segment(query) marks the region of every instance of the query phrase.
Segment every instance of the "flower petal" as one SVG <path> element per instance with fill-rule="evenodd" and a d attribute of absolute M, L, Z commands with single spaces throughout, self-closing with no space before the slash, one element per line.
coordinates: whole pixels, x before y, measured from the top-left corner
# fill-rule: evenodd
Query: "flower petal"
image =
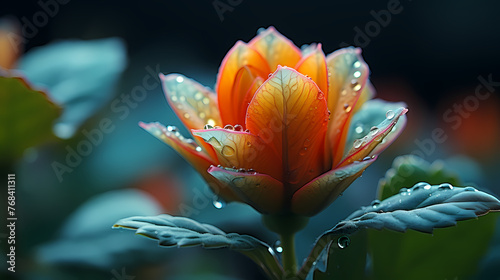
<path fill-rule="evenodd" d="M 328 94 L 328 74 L 325 56 L 321 48 L 321 44 L 318 44 L 316 48 L 300 61 L 295 68 L 299 73 L 309 76 L 318 86 L 323 93 Z"/>
<path fill-rule="evenodd" d="M 365 87 L 363 88 L 361 93 L 359 97 L 353 110 L 353 113 L 356 114 L 365 103 L 375 97 L 376 91 L 369 79 L 366 82 Z"/>
<path fill-rule="evenodd" d="M 326 57 L 329 75 L 328 107 L 333 114 L 332 118 L 334 121 L 329 123 L 327 138 L 327 149 L 331 149 L 332 167 L 335 167 L 342 158 L 349 126 L 350 120 L 353 114 L 353 110 L 365 86 L 369 73 L 368 67 L 361 57 L 361 49 L 351 47 L 338 50 Z"/>
<path fill-rule="evenodd" d="M 178 117 L 188 129 L 198 129 L 203 128 L 205 124 L 209 124 L 213 126 L 222 124 L 217 105 L 216 95 L 207 88 L 191 79 L 179 74 L 172 74 L 166 75 L 160 74 L 162 85 L 167 101 Z"/>
<path fill-rule="evenodd" d="M 392 130 L 395 126 L 399 119 L 403 116 L 404 121 L 404 114 L 408 111 L 405 107 L 401 107 L 396 110 L 392 111 L 393 110 L 387 111 L 387 118 L 383 121 L 377 126 L 374 126 L 366 136 L 360 139 L 355 140 L 351 149 L 346 156 L 338 166 L 341 167 L 350 164 L 355 161 L 358 161 L 364 158 L 375 154 L 375 152 L 380 152 L 387 147 L 390 143 L 387 144 L 384 142 L 379 149 L 375 149 L 378 145 L 382 143 L 385 137 L 392 132 Z M 395 138 L 390 138 L 393 140 Z"/>
<path fill-rule="evenodd" d="M 269 175 L 252 172 L 238 171 L 234 169 L 211 166 L 208 170 L 209 173 L 221 182 L 227 186 L 238 195 L 240 199 L 254 208 L 258 211 L 265 214 L 274 214 L 279 212 L 283 209 L 284 201 L 283 202 L 284 197 L 283 184 Z"/>
<path fill-rule="evenodd" d="M 0 67 L 6 69 L 10 69 L 14 68 L 19 57 L 23 52 L 24 44 L 24 40 L 25 40 L 21 34 L 21 26 L 16 22 L 10 19 L 6 18 L 0 18 Z"/>
<path fill-rule="evenodd" d="M 288 39 L 281 34 L 273 27 L 269 27 L 268 29 L 262 31 L 247 44 L 259 52 L 267 61 L 271 72 L 276 70 L 279 65 L 293 67 L 301 60 L 301 51 Z"/>
<path fill-rule="evenodd" d="M 300 215 L 313 216 L 331 204 L 354 180 L 358 178 L 367 167 L 374 162 L 376 158 L 371 158 L 359 162 L 355 162 L 347 166 L 332 170 L 314 179 L 294 193 L 291 204 L 291 211 L 296 214 Z"/>
<path fill-rule="evenodd" d="M 404 102 L 389 102 L 379 99 L 374 99 L 366 102 L 357 113 L 355 113 L 351 121 L 348 136 L 346 142 L 347 144 L 354 143 L 355 139 L 361 138 L 368 134 L 371 128 L 377 125 L 386 119 L 386 112 L 390 110 L 394 111 L 402 107 L 408 107 Z M 393 141 L 401 132 L 405 125 L 406 119 L 406 115 L 400 117 L 399 121 L 396 124 L 393 132 L 386 136 L 384 143 L 384 145 L 377 146 L 377 150 L 382 146 L 386 146 L 393 142 Z M 345 149 L 344 154 L 345 156 L 351 150 L 352 146 L 348 145 Z M 381 152 L 374 152 L 371 153 L 379 154 Z"/>
<path fill-rule="evenodd" d="M 248 90 L 239 86 L 235 87 L 235 83 L 239 80 L 237 78 L 239 71 L 243 68 L 251 72 L 252 76 L 266 78 L 270 71 L 266 61 L 259 52 L 250 47 L 246 44 L 240 41 L 238 41 L 224 58 L 220 68 L 217 80 L 216 91 L 218 95 L 218 101 L 220 113 L 223 123 L 224 124 L 238 124 L 238 120 L 240 105 L 237 101 L 242 99 L 240 95 L 244 96 Z M 234 92 L 233 89 L 238 89 L 238 92 Z"/>
<path fill-rule="evenodd" d="M 256 91 L 264 81 L 263 77 L 255 76 L 255 71 L 252 71 L 252 66 L 247 66 L 240 68 L 236 75 L 233 86 L 231 96 L 230 94 L 231 106 L 233 109 L 234 114 L 234 118 L 232 122 L 225 124 L 230 124 L 235 125 L 237 124 L 245 126 L 245 122 L 246 112 L 248 105 Z"/>
<path fill-rule="evenodd" d="M 193 140 L 184 138 L 181 134 L 171 127 L 166 127 L 159 123 L 146 123 L 140 122 L 139 125 L 151 134 L 171 147 L 183 157 L 186 161 L 192 165 L 195 169 L 207 182 L 213 191 L 222 198 L 227 201 L 238 201 L 236 195 L 230 190 L 226 188 L 221 188 L 222 185 L 205 171 L 212 165 L 217 163 L 210 158 Z"/>
<path fill-rule="evenodd" d="M 280 160 L 269 146 L 264 143 L 264 141 L 257 136 L 246 132 L 226 129 L 208 129 L 204 130 L 194 130 L 193 134 L 200 137 L 214 148 L 220 164 L 226 167 L 233 167 L 238 168 L 253 169 L 259 172 L 268 174 L 279 180 L 281 175 L 281 169 Z"/>
<path fill-rule="evenodd" d="M 258 89 L 248 108 L 246 122 L 247 129 L 253 134 L 257 136 L 270 146 L 281 161 L 282 175 L 279 179 L 288 187 L 286 191 L 293 191 L 297 186 L 301 186 L 324 171 L 323 164 L 323 153 L 325 137 L 329 113 L 324 95 L 313 81 L 291 68 L 279 66 L 275 73 Z"/>

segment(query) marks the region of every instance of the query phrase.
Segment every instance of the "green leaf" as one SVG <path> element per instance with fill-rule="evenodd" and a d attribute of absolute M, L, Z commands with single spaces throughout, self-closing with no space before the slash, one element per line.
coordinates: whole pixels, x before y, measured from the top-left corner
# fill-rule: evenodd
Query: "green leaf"
<path fill-rule="evenodd" d="M 142 235 L 157 240 L 160 246 L 171 247 L 184 247 L 201 246 L 205 248 L 228 248 L 242 253 L 249 257 L 258 264 L 259 264 L 271 279 L 281 279 L 283 274 L 283 270 L 270 246 L 251 236 L 234 233 L 226 233 L 214 226 L 207 224 L 202 224 L 190 219 L 182 217 L 176 217 L 165 214 L 156 216 L 141 216 L 131 217 L 119 220 L 112 228 L 122 228 L 136 230 L 136 234 Z"/>
<path fill-rule="evenodd" d="M 471 187 L 462 188 L 454 187 L 449 184 L 444 184 L 432 186 L 426 183 L 419 183 L 410 189 L 402 189 L 401 192 L 383 201 L 376 201 L 370 206 L 362 208 L 354 213 L 321 236 L 316 243 L 312 251 L 300 271 L 300 275 L 307 275 L 314 263 L 319 261 L 320 253 L 324 248 L 335 242 L 339 243 L 343 237 L 347 237 L 362 229 L 389 229 L 394 231 L 403 232 L 410 229 L 427 233 L 432 233 L 434 228 L 449 227 L 455 225 L 457 221 L 471 219 L 489 212 L 500 210 L 500 201 L 494 197 Z M 385 235 L 380 236 L 370 235 L 369 246 L 376 261 L 375 272 L 393 269 L 393 262 L 387 258 L 381 261 L 377 258 L 381 255 L 373 250 L 377 248 L 382 250 L 388 256 L 393 257 L 392 248 L 400 253 L 395 256 L 399 258 L 403 255 L 413 256 L 422 247 L 416 246 L 410 250 L 400 247 L 402 241 L 412 239 L 400 234 L 401 238 L 377 240 Z M 324 272 L 332 274 L 336 267 L 330 265 Z M 397 278 L 406 275 L 405 270 L 398 270 L 400 274 Z M 490 228 L 488 232 L 492 234 L 494 227 Z M 377 267 L 376 264 L 383 264 L 383 268 Z M 432 251 L 423 251 L 424 255 Z M 460 246 L 456 243 L 451 243 L 455 246 Z M 395 277 L 385 277 L 391 280 Z M 444 243 L 449 243 L 446 239 Z"/>
<path fill-rule="evenodd" d="M 22 155 L 25 149 L 38 144 L 52 136 L 52 125 L 54 121 L 61 113 L 61 109 L 50 100 L 45 93 L 32 89 L 30 85 L 22 78 L 18 77 L 7 77 L 4 73 L 0 73 L 0 123 L 4 124 L 0 136 L 0 152 L 2 161 L 11 161 Z"/>
<path fill-rule="evenodd" d="M 379 181 L 378 192 L 378 199 L 382 200 L 398 193 L 401 188 L 415 185 L 417 183 L 423 181 L 433 184 L 449 183 L 453 185 L 463 185 L 458 176 L 458 175 L 453 172 L 446 169 L 442 161 L 438 160 L 432 163 L 430 163 L 414 155 L 404 155 L 396 158 L 393 163 L 392 168 L 387 171 L 384 178 Z"/>

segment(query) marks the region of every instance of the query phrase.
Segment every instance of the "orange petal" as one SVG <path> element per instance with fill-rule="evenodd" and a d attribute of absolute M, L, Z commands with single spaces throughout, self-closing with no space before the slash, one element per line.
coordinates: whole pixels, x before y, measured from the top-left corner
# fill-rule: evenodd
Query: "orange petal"
<path fill-rule="evenodd" d="M 269 146 L 265 144 L 263 140 L 256 136 L 246 132 L 227 129 L 208 129 L 206 130 L 194 130 L 193 134 L 200 137 L 212 146 L 215 150 L 220 164 L 226 167 L 253 169 L 259 172 L 269 174 L 280 181 L 281 171 L 280 160 Z"/>
<path fill-rule="evenodd" d="M 270 70 L 271 71 L 275 71 L 278 65 L 293 67 L 301 60 L 301 51 L 288 39 L 281 34 L 273 27 L 269 27 L 269 28 L 261 32 L 247 44 L 259 52 L 267 60 Z"/>
<path fill-rule="evenodd" d="M 330 171 L 316 178 L 295 192 L 292 198 L 291 207 L 292 212 L 299 215 L 312 216 L 318 213 L 329 205 L 343 192 L 351 185 L 354 180 L 358 178 L 369 165 L 374 162 L 376 158 L 370 158 L 360 162 L 355 162 L 347 166 Z"/>
<path fill-rule="evenodd" d="M 327 136 L 327 145 L 326 149 L 332 152 L 324 154 L 327 157 L 324 162 L 328 163 L 331 158 L 332 167 L 336 166 L 342 158 L 349 126 L 350 120 L 352 116 L 357 102 L 365 86 L 369 73 L 368 67 L 360 55 L 361 49 L 352 47 L 341 49 L 327 56 L 327 63 L 329 75 L 328 107 L 333 114 L 332 120 L 329 124 Z"/>
<path fill-rule="evenodd" d="M 237 73 L 233 86 L 232 92 L 230 98 L 231 102 L 231 106 L 233 109 L 235 119 L 231 122 L 227 124 L 237 125 L 235 124 L 244 125 L 245 123 L 246 111 L 249 103 L 259 86 L 263 83 L 264 79 L 258 76 L 255 76 L 256 70 L 252 71 L 252 66 L 246 66 L 241 68 Z"/>
<path fill-rule="evenodd" d="M 233 192 L 226 188 L 222 189 L 220 183 L 214 179 L 211 175 L 207 173 L 207 169 L 212 165 L 217 163 L 210 158 L 193 140 L 184 138 L 183 136 L 172 127 L 166 127 L 159 123 L 146 123 L 140 122 L 139 125 L 151 134 L 171 147 L 177 152 L 189 163 L 194 167 L 197 172 L 201 174 L 203 178 L 207 181 L 214 192 L 227 201 L 231 201 L 238 200 Z"/>
<path fill-rule="evenodd" d="M 235 82 L 241 80 L 244 74 L 249 76 L 250 82 L 246 82 L 247 78 L 244 79 L 243 85 L 250 86 L 253 81 L 250 77 L 266 77 L 270 72 L 268 65 L 264 58 L 256 51 L 243 42 L 238 41 L 224 58 L 220 68 L 217 80 L 216 91 L 218 95 L 218 103 L 223 124 L 238 124 L 238 116 L 240 116 L 238 100 L 242 100 L 241 96 L 245 96 L 248 90 L 241 85 L 235 87 Z M 240 73 L 240 78 L 236 79 L 240 71 L 249 71 Z M 234 107 L 235 103 L 238 107 Z M 238 91 L 233 91 L 233 89 Z"/>
<path fill-rule="evenodd" d="M 353 147 L 339 165 L 339 167 L 345 166 L 352 163 L 373 155 L 375 151 L 377 154 L 381 152 L 396 138 L 391 137 L 391 142 L 383 142 L 384 138 L 389 135 L 400 118 L 402 117 L 403 125 L 406 121 L 404 115 L 408 110 L 404 106 L 394 111 L 391 110 L 387 112 L 387 118 L 378 125 L 373 127 L 367 135 L 361 139 L 357 139 L 352 143 Z M 381 143 L 382 147 L 377 147 Z M 399 131 L 396 135 L 402 130 L 400 128 Z"/>
<path fill-rule="evenodd" d="M 0 67 L 6 69 L 10 69 L 14 68 L 17 61 L 23 50 L 24 44 L 23 40 L 25 40 L 21 33 L 21 29 L 18 23 L 14 21 L 8 19 L 2 18 L 0 24 Z"/>
<path fill-rule="evenodd" d="M 328 75 L 325 55 L 321 49 L 321 44 L 318 44 L 312 51 L 308 52 L 308 55 L 302 58 L 295 68 L 299 73 L 309 76 L 312 80 L 316 82 L 321 91 L 326 94 L 328 93 Z"/>
<path fill-rule="evenodd" d="M 293 69 L 279 66 L 276 71 L 258 90 L 248 107 L 246 125 L 252 134 L 256 135 L 271 147 L 281 160 L 282 176 L 286 189 L 290 192 L 323 172 L 323 153 L 325 137 L 329 113 L 324 95 L 313 81 Z"/>
<path fill-rule="evenodd" d="M 283 184 L 270 176 L 254 172 L 239 171 L 234 169 L 226 168 L 222 168 L 213 166 L 208 169 L 209 173 L 238 195 L 240 199 L 254 208 L 258 211 L 265 214 L 275 214 L 280 212 L 283 210 L 284 198 Z"/>

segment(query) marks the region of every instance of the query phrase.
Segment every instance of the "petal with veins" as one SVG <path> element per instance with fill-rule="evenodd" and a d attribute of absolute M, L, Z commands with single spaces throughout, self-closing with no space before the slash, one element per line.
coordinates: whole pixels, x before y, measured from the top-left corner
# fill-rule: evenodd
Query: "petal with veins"
<path fill-rule="evenodd" d="M 389 102 L 379 99 L 368 100 L 361 108 L 359 112 L 355 113 L 352 119 L 349 130 L 348 137 L 346 141 L 347 145 L 344 151 L 344 156 L 351 150 L 352 146 L 351 144 L 357 139 L 364 137 L 369 133 L 372 127 L 376 126 L 386 119 L 386 112 L 390 110 L 394 111 L 402 107 L 408 107 L 404 102 Z M 395 126 L 394 131 L 393 131 L 387 135 L 384 141 L 384 145 L 377 146 L 376 151 L 373 151 L 372 154 L 379 154 L 379 147 L 386 146 L 394 141 L 404 128 L 406 120 L 406 116 L 401 116 Z"/>
<path fill-rule="evenodd" d="M 272 148 L 278 156 L 282 171 L 282 181 L 287 185 L 286 189 L 290 192 L 323 172 L 323 153 L 325 137 L 329 114 L 326 103 L 325 97 L 314 82 L 295 70 L 287 67 L 278 67 L 277 71 L 258 89 L 248 108 L 246 120 L 246 125 L 250 132 L 256 135 Z"/>
<path fill-rule="evenodd" d="M 280 160 L 269 146 L 264 143 L 259 137 L 249 133 L 241 131 L 236 131 L 224 129 L 209 129 L 207 130 L 194 130 L 193 134 L 200 137 L 206 142 L 210 144 L 215 150 L 220 164 L 226 167 L 232 167 L 249 169 L 253 169 L 259 172 L 268 174 L 280 181 L 281 169 Z"/>
<path fill-rule="evenodd" d="M 370 164 L 374 162 L 376 158 L 371 158 L 360 162 L 356 162 L 344 167 L 332 170 L 314 179 L 295 192 L 292 198 L 291 207 L 292 212 L 299 215 L 313 216 L 331 204 L 341 193 L 347 189 L 352 182 L 359 177 L 362 173 Z"/>
<path fill-rule="evenodd" d="M 198 129 L 203 128 L 205 124 L 209 124 L 213 126 L 222 124 L 219 113 L 215 94 L 205 87 L 198 83 L 180 74 L 172 74 L 166 75 L 160 74 L 163 89 L 167 100 L 170 106 L 179 118 L 188 129 Z"/>
<path fill-rule="evenodd" d="M 261 32 L 253 39 L 248 44 L 248 45 L 258 51 L 267 61 L 271 71 L 275 71 L 279 65 L 293 67 L 301 60 L 301 51 L 288 39 L 281 34 L 273 27 L 269 27 L 269 28 Z"/>
<path fill-rule="evenodd" d="M 391 110 L 387 112 L 387 118 L 383 121 L 377 126 L 374 126 L 366 136 L 360 139 L 356 139 L 352 144 L 353 146 L 346 156 L 339 165 L 339 167 L 345 166 L 355 161 L 358 161 L 366 157 L 378 154 L 386 148 L 390 143 L 383 142 L 384 138 L 391 133 L 399 119 L 402 117 L 405 122 L 404 114 L 409 110 L 403 107 L 393 111 Z M 378 149 L 374 149 L 380 144 L 381 145 Z"/>
<path fill-rule="evenodd" d="M 233 92 L 233 91 L 238 73 L 243 68 L 249 71 L 253 77 L 259 77 L 266 78 L 270 71 L 267 62 L 257 51 L 240 41 L 239 40 L 228 53 L 225 57 L 220 67 L 217 80 L 216 91 L 218 95 L 218 101 L 220 113 L 223 123 L 224 124 L 238 124 L 239 107 L 234 107 L 235 103 L 241 98 L 240 95 L 245 95 L 248 89 L 244 89 L 238 86 L 238 93 Z"/>
<path fill-rule="evenodd" d="M 295 68 L 299 73 L 309 76 L 318 86 L 323 93 L 328 94 L 328 74 L 325 55 L 321 49 L 321 44 L 318 44 L 314 50 L 309 52 L 307 56 L 302 58 Z"/>
<path fill-rule="evenodd" d="M 365 86 L 369 73 L 368 67 L 361 57 L 361 49 L 351 47 L 336 51 L 326 57 L 329 75 L 328 107 L 332 113 L 332 118 L 334 121 L 330 122 L 327 134 L 327 151 L 331 150 L 330 154 L 326 153 L 325 163 L 332 159 L 332 167 L 336 166 L 342 158 L 349 127 L 350 120 L 354 112 L 354 108 Z"/>
<path fill-rule="evenodd" d="M 166 127 L 159 123 L 146 123 L 140 122 L 139 125 L 151 134 L 171 147 L 183 157 L 197 172 L 201 174 L 203 178 L 207 181 L 214 192 L 227 201 L 238 201 L 238 200 L 234 193 L 226 188 L 221 190 L 221 184 L 205 171 L 212 165 L 217 164 L 217 162 L 210 159 L 209 156 L 200 149 L 193 140 L 184 138 L 181 134 L 171 127 Z"/>
<path fill-rule="evenodd" d="M 213 166 L 208 169 L 208 173 L 209 173 L 238 195 L 240 199 L 248 204 L 260 212 L 266 214 L 274 214 L 282 211 L 284 202 L 283 199 L 283 184 L 279 181 L 267 175 L 254 172 L 240 172 L 234 169 L 226 168 L 221 168 Z"/>

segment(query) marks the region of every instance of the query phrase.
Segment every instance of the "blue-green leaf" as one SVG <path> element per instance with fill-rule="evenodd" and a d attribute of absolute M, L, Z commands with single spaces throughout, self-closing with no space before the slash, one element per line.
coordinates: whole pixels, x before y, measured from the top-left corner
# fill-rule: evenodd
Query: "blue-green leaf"
<path fill-rule="evenodd" d="M 136 230 L 136 234 L 142 235 L 157 240 L 160 246 L 171 247 L 184 247 L 201 246 L 205 248 L 228 248 L 245 254 L 261 266 L 271 279 L 281 279 L 283 274 L 283 270 L 270 246 L 251 236 L 234 233 L 226 233 L 214 226 L 207 224 L 203 224 L 184 217 L 177 217 L 165 214 L 155 216 L 141 216 L 131 217 L 119 220 L 113 227 Z"/>

